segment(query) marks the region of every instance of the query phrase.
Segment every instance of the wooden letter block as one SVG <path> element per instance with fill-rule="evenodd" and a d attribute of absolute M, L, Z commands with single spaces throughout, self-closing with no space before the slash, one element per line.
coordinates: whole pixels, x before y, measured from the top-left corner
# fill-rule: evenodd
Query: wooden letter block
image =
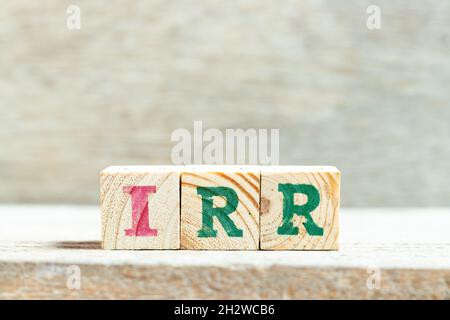
<path fill-rule="evenodd" d="M 192 250 L 259 250 L 259 210 L 260 176 L 259 168 L 254 166 L 192 166 L 185 169 L 182 174 L 181 197 L 181 248 Z"/>
<path fill-rule="evenodd" d="M 180 201 L 180 181 L 182 167 L 176 166 L 111 166 L 102 171 L 100 175 L 100 197 L 102 217 L 102 248 L 107 249 L 179 249 Z"/>
<path fill-rule="evenodd" d="M 338 221 L 340 201 L 340 172 L 334 167 L 312 167 L 290 166 L 281 166 L 277 167 L 261 167 L 261 249 L 266 250 L 338 250 L 338 234 L 339 228 Z"/>

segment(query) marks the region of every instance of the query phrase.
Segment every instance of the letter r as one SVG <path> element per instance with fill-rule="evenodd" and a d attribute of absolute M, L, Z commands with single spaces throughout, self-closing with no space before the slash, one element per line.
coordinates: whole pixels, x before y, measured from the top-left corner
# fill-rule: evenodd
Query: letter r
<path fill-rule="evenodd" d="M 278 191 L 283 192 L 283 220 L 282 225 L 278 228 L 277 233 L 280 235 L 297 235 L 299 231 L 298 227 L 294 227 L 292 221 L 293 215 L 303 216 L 306 220 L 303 224 L 308 234 L 314 236 L 323 236 L 323 228 L 319 227 L 313 220 L 310 213 L 315 210 L 319 206 L 320 200 L 320 194 L 315 186 L 307 184 L 278 184 Z M 308 201 L 303 205 L 294 205 L 294 194 L 296 193 L 306 194 Z"/>
<path fill-rule="evenodd" d="M 235 211 L 238 205 L 239 201 L 237 194 L 233 189 L 226 187 L 197 187 L 197 192 L 202 198 L 202 228 L 198 232 L 198 237 L 217 237 L 217 230 L 214 230 L 213 225 L 213 217 L 216 216 L 229 237 L 243 237 L 243 230 L 237 228 L 229 216 L 233 212 Z M 218 196 L 225 198 L 227 204 L 223 207 L 214 207 L 213 202 L 213 197 Z"/>
<path fill-rule="evenodd" d="M 150 193 L 156 193 L 156 186 L 127 186 L 123 188 L 123 192 L 131 195 L 132 217 L 132 227 L 128 229 L 125 229 L 125 236 L 146 236 L 155 237 L 159 234 L 157 229 L 151 229 L 149 225 L 149 221 L 148 198 Z"/>

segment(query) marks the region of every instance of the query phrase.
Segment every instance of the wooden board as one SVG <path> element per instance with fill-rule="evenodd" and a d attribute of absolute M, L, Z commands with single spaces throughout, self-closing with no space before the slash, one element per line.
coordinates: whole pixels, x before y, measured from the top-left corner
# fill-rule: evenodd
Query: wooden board
<path fill-rule="evenodd" d="M 0 205 L 0 217 L 5 223 L 0 224 L 0 299 L 244 299 L 450 299 L 450 208 L 385 208 L 371 209 L 342 208 L 340 251 L 221 251 L 153 250 L 101 250 L 100 231 L 101 220 L 98 206 Z M 80 282 L 79 290 L 68 286 L 74 270 L 79 270 Z M 377 273 L 381 279 L 379 288 L 370 289 L 367 284 Z"/>
<path fill-rule="evenodd" d="M 182 174 L 181 199 L 181 249 L 214 250 L 259 250 L 259 209 L 260 175 L 259 168 L 254 166 L 192 166 L 185 169 Z"/>
<path fill-rule="evenodd" d="M 340 172 L 334 167 L 278 166 L 280 167 L 261 167 L 261 249 L 266 250 L 334 250 L 338 249 L 340 190 Z"/>
<path fill-rule="evenodd" d="M 242 1 L 184 1 L 135 0 L 107 1 L 10 0 L 1 2 L 0 73 L 0 105 L 2 125 L 0 131 L 0 181 L 9 181 L 0 190 L 0 203 L 98 203 L 98 170 L 112 163 L 171 163 L 171 152 L 176 143 L 170 139 L 175 129 L 184 128 L 193 136 L 193 122 L 202 119 L 204 128 L 216 128 L 224 133 L 227 128 L 280 128 L 280 162 L 288 164 L 329 162 L 348 173 L 341 195 L 347 205 L 355 207 L 370 206 L 450 206 L 448 184 L 450 149 L 449 101 L 450 63 L 449 55 L 450 29 L 450 0 L 418 1 L 404 0 Z M 81 9 L 81 30 L 66 29 L 66 9 L 69 4 L 78 4 Z M 379 31 L 366 28 L 367 7 L 373 3 L 381 7 L 382 27 Z M 415 170 L 405 170 L 405 153 L 408 163 Z M 39 187 L 30 186 L 31 181 L 39 183 Z M 67 179 L 67 167 L 73 173 Z"/>
<path fill-rule="evenodd" d="M 102 216 L 102 245 L 104 249 L 180 249 L 179 230 L 180 218 L 179 214 L 180 202 L 179 186 L 180 182 L 181 167 L 175 166 L 113 166 L 102 171 L 100 175 L 100 197 Z"/>

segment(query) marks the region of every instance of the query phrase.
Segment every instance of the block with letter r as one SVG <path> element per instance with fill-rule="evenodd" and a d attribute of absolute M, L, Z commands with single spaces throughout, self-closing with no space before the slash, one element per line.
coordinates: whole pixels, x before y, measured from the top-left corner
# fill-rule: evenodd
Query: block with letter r
<path fill-rule="evenodd" d="M 334 167 L 306 166 L 279 166 L 275 167 L 261 167 L 261 250 L 337 250 L 339 245 L 338 239 L 339 229 L 340 185 L 340 171 Z"/>
<path fill-rule="evenodd" d="M 181 182 L 181 248 L 192 250 L 259 250 L 259 207 L 260 173 L 259 168 L 254 166 L 192 166 L 183 170 Z"/>

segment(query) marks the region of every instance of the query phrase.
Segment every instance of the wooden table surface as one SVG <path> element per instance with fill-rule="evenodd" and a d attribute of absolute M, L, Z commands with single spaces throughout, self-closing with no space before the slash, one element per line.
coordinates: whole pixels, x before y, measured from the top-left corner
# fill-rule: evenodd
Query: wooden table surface
<path fill-rule="evenodd" d="M 450 299 L 450 208 L 428 209 L 341 209 L 340 251 L 299 251 L 270 252 L 260 251 L 108 251 L 100 249 L 100 213 L 97 206 L 27 206 L 1 205 L 0 212 L 0 298 L 89 298 L 110 298 L 229 299 L 288 299 L 353 298 L 357 299 L 400 298 Z"/>

